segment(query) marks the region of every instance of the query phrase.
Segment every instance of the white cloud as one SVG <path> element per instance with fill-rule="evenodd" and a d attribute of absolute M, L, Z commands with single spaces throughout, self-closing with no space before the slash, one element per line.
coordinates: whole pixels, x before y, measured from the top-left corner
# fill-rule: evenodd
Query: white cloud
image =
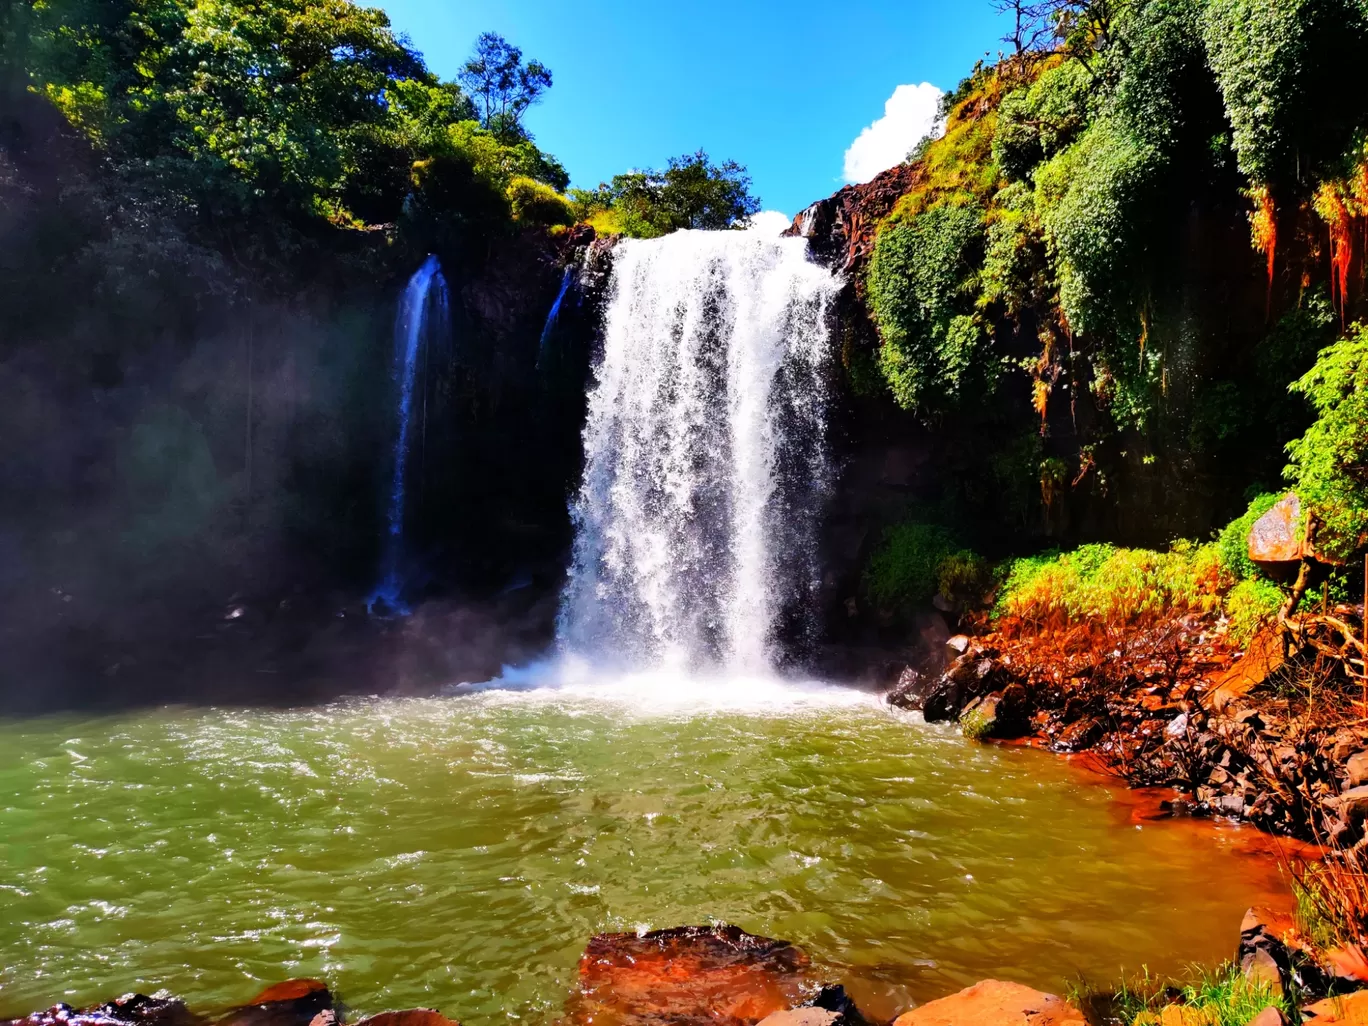
<path fill-rule="evenodd" d="M 868 182 L 879 173 L 902 162 L 917 143 L 936 127 L 936 120 L 942 91 L 932 84 L 924 82 L 919 85 L 900 84 L 886 102 L 884 115 L 865 128 L 844 153 L 844 179 L 850 183 Z"/>
<path fill-rule="evenodd" d="M 791 225 L 792 219 L 788 215 L 776 210 L 763 210 L 752 216 L 750 220 L 749 230 L 770 237 L 778 236 Z"/>

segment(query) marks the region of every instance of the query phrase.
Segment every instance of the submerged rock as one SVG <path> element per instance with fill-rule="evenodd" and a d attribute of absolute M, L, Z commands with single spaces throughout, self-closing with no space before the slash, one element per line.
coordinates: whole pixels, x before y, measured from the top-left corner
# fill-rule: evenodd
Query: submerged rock
<path fill-rule="evenodd" d="M 268 987 L 247 1003 L 231 1011 L 217 1022 L 214 1026 L 312 1026 L 330 1026 L 339 1018 L 332 993 L 324 982 L 316 979 L 295 979 Z"/>
<path fill-rule="evenodd" d="M 8 1021 L 5 1026 L 101 1026 L 202 1026 L 205 1020 L 187 1009 L 183 1002 L 175 999 L 129 994 L 107 1003 L 80 1010 L 66 1004 L 57 1004 L 44 1011 L 34 1013 L 24 1018 Z"/>
<path fill-rule="evenodd" d="M 567 1004 L 567 1021 L 580 1024 L 612 1022 L 615 1026 L 751 1026 L 770 1015 L 803 1005 L 808 957 L 789 942 L 752 935 L 734 926 L 672 928 L 644 934 L 626 933 L 597 935 L 590 941 L 580 961 L 578 989 Z"/>
<path fill-rule="evenodd" d="M 1079 1010 L 1058 996 L 1040 992 L 1020 984 L 987 979 L 956 994 L 923 1005 L 898 1017 L 893 1026 L 1085 1026 L 1084 1016 Z"/>

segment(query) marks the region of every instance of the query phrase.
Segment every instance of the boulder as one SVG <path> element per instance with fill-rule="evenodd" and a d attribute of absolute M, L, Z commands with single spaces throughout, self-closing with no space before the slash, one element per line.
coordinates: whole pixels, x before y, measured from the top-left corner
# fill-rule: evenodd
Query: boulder
<path fill-rule="evenodd" d="M 674 928 L 640 935 L 633 933 L 606 934 L 593 937 L 580 961 L 578 987 L 566 1005 L 568 1023 L 583 1024 L 610 1022 L 618 1026 L 749 1026 L 775 1013 L 803 1006 L 808 958 L 800 949 L 785 941 L 756 936 L 732 926 Z"/>
<path fill-rule="evenodd" d="M 1271 1005 L 1266 1007 L 1254 1016 L 1249 1022 L 1248 1026 L 1285 1026 L 1285 1019 L 1281 1011 L 1278 1007 Z"/>
<path fill-rule="evenodd" d="M 296 979 L 268 987 L 246 1004 L 231 1011 L 216 1022 L 216 1026 L 314 1026 L 314 1019 L 323 1015 L 317 1026 L 327 1026 L 328 1013 L 337 1018 L 333 995 L 325 983 L 315 979 Z"/>
<path fill-rule="evenodd" d="M 355 1026 L 460 1026 L 460 1024 L 447 1018 L 437 1011 L 428 1009 L 413 1009 L 415 1010 L 392 1011 L 383 1012 L 360 1020 Z"/>
<path fill-rule="evenodd" d="M 1306 524 L 1299 497 L 1293 492 L 1287 495 L 1254 523 L 1248 539 L 1248 555 L 1250 560 L 1264 567 L 1275 567 L 1280 564 L 1297 564 L 1305 557 L 1313 554 L 1306 540 Z"/>
<path fill-rule="evenodd" d="M 1020 984 L 987 979 L 956 994 L 928 1003 L 901 1015 L 895 1021 L 894 1026 L 1086 1026 L 1081 1012 L 1060 997 L 1040 992 Z"/>
<path fill-rule="evenodd" d="M 1368 784 L 1368 752 L 1360 751 L 1349 757 L 1346 763 L 1346 783 L 1348 788 L 1352 789 Z"/>

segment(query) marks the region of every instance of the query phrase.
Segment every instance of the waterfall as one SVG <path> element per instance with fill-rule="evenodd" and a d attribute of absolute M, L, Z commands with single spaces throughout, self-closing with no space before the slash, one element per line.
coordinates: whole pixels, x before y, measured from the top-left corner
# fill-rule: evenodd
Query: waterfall
<path fill-rule="evenodd" d="M 584 481 L 571 509 L 576 533 L 570 575 L 561 603 L 558 635 L 564 651 L 635 667 L 668 666 L 763 673 L 776 667 L 782 628 L 811 616 L 819 579 L 815 547 L 816 526 L 829 481 L 825 428 L 824 366 L 829 352 L 829 313 L 840 282 L 807 258 L 805 240 L 769 238 L 754 233 L 685 231 L 651 241 L 625 240 L 617 246 L 605 319 L 603 350 L 587 405 Z"/>
<path fill-rule="evenodd" d="M 574 266 L 567 266 L 564 271 L 561 283 L 556 297 L 545 322 L 540 338 L 538 356 L 536 365 L 539 369 L 545 356 L 548 343 L 556 325 L 564 299 L 572 283 L 574 275 Z"/>
<path fill-rule="evenodd" d="M 420 359 L 425 368 L 434 337 L 441 343 L 449 331 L 449 292 L 437 256 L 431 254 L 409 281 L 400 300 L 395 323 L 395 375 L 398 387 L 397 421 L 398 427 L 393 452 L 393 469 L 387 504 L 385 533 L 382 542 L 382 560 L 379 582 L 367 603 L 373 612 L 377 606 L 388 612 L 407 613 L 404 597 L 406 547 L 405 541 L 414 430 L 415 394 L 418 385 Z M 424 379 L 417 404 L 420 438 L 426 427 L 427 383 Z"/>

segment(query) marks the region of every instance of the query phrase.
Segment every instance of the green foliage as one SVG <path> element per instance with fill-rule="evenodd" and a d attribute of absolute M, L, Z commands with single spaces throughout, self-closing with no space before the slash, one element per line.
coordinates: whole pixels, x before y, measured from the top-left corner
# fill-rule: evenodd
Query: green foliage
<path fill-rule="evenodd" d="M 1368 43 L 1368 18 L 1363 5 L 1355 0 L 1210 0 L 1203 13 L 1203 32 L 1210 64 L 1220 85 L 1241 170 L 1256 183 L 1292 182 L 1312 170 L 1332 165 L 1343 155 L 1368 108 L 1358 80 L 1358 62 Z"/>
<path fill-rule="evenodd" d="M 1248 581 L 1257 579 L 1261 573 L 1248 556 L 1248 539 L 1254 523 L 1283 498 L 1283 494 L 1265 493 L 1252 500 L 1245 513 L 1228 524 L 1218 535 L 1217 545 L 1223 570 L 1235 581 Z"/>
<path fill-rule="evenodd" d="M 1189 542 L 1176 542 L 1168 552 L 1120 548 L 1103 544 L 1084 545 L 1069 553 L 1048 553 L 1011 562 L 994 613 L 995 617 L 1011 616 L 1034 621 L 1095 622 L 1121 624 L 1143 622 L 1175 611 L 1219 609 L 1224 582 L 1216 545 L 1196 546 Z"/>
<path fill-rule="evenodd" d="M 976 205 L 957 206 L 942 204 L 883 229 L 877 237 L 868 277 L 869 297 L 881 338 L 880 365 L 898 403 L 906 409 L 923 409 L 943 396 L 956 397 L 967 383 L 986 341 L 982 327 L 973 310 L 971 296 L 984 233 L 982 209 Z"/>
<path fill-rule="evenodd" d="M 115 161 L 122 174 L 207 221 L 280 235 L 272 245 L 291 247 L 290 231 L 328 223 L 342 228 L 397 221 L 411 185 L 411 168 L 417 162 L 460 158 L 482 180 L 445 197 L 458 220 L 487 207 L 488 192 L 503 193 L 514 175 L 532 177 L 562 191 L 568 183 L 564 168 L 502 122 L 492 130 L 478 126 L 475 106 L 457 84 L 439 82 L 404 41 L 395 35 L 384 12 L 345 0 L 101 0 L 54 0 L 34 6 L 26 66 L 30 87 L 48 98 Z M 514 120 L 550 81 L 520 64 L 513 94 L 490 99 Z"/>
<path fill-rule="evenodd" d="M 477 40 L 475 51 L 462 67 L 459 78 L 477 105 L 481 126 L 494 133 L 501 142 L 512 144 L 529 138 L 522 124 L 522 117 L 528 108 L 538 102 L 552 83 L 552 73 L 546 66 L 534 60 L 524 62 L 521 50 L 496 33 L 483 33 Z"/>
<path fill-rule="evenodd" d="M 760 199 L 750 193 L 751 181 L 744 166 L 730 160 L 716 165 L 703 150 L 671 159 L 664 170 L 635 171 L 620 175 L 592 190 L 571 190 L 571 196 L 577 216 L 605 234 L 620 234 L 641 238 L 657 237 L 682 229 L 717 230 L 744 227 L 760 207 Z"/>
<path fill-rule="evenodd" d="M 1263 627 L 1275 621 L 1285 599 L 1283 591 L 1267 579 L 1254 578 L 1241 581 L 1232 588 L 1225 600 L 1225 612 L 1229 619 L 1228 636 L 1233 643 L 1240 646 L 1247 645 Z"/>
<path fill-rule="evenodd" d="M 929 601 L 939 587 L 941 567 L 959 551 L 950 533 L 940 526 L 910 519 L 886 531 L 880 544 L 869 560 L 863 579 L 864 591 L 876 605 L 887 610 L 905 609 Z"/>
<path fill-rule="evenodd" d="M 1327 553 L 1344 559 L 1361 548 L 1368 537 L 1368 326 L 1355 325 L 1346 336 L 1322 351 L 1313 368 L 1292 385 L 1292 390 L 1309 400 L 1318 417 L 1309 429 L 1286 447 L 1292 461 L 1285 472 L 1304 504 L 1325 523 L 1317 543 Z"/>
<path fill-rule="evenodd" d="M 980 605 L 989 592 L 993 583 L 993 571 L 988 561 L 971 550 L 963 549 L 943 557 L 938 567 L 936 577 L 939 594 L 958 610 L 966 610 Z"/>
<path fill-rule="evenodd" d="M 507 193 L 514 219 L 521 224 L 548 226 L 574 224 L 574 213 L 568 200 L 549 186 L 532 178 L 519 176 L 511 181 Z"/>
<path fill-rule="evenodd" d="M 993 158 L 1004 175 L 1013 180 L 1025 180 L 1038 164 L 1051 157 L 1069 143 L 1086 127 L 1093 84 L 1087 69 L 1081 62 L 1068 61 L 1050 66 L 1027 88 L 1015 90 L 1005 96 L 999 109 L 997 129 L 993 142 Z"/>
<path fill-rule="evenodd" d="M 1177 989 L 1170 982 L 1151 978 L 1147 972 L 1141 980 L 1121 986 L 1115 995 L 1117 1018 L 1131 1026 L 1159 1026 L 1161 1012 L 1165 1006 L 1177 1003 L 1197 1013 L 1210 1026 L 1246 1026 L 1259 1012 L 1270 1006 L 1276 1007 L 1287 1017 L 1292 1007 L 1287 997 L 1270 983 L 1247 976 L 1237 964 L 1227 963 L 1214 970 L 1191 970 L 1196 977 Z"/>

